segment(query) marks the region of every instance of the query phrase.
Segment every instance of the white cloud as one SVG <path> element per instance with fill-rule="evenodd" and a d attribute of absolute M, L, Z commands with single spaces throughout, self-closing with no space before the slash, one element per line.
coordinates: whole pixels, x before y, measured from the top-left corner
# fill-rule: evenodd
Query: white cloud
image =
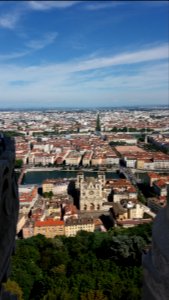
<path fill-rule="evenodd" d="M 58 9 L 65 9 L 69 7 L 73 6 L 77 4 L 82 1 L 20 1 L 22 2 L 18 3 L 16 8 L 12 10 L 5 14 L 1 14 L 0 17 L 0 27 L 2 27 L 8 29 L 15 29 L 15 28 L 19 22 L 24 13 L 28 13 L 30 9 L 31 10 L 36 10 L 43 11 L 53 9 L 53 8 Z"/>
<path fill-rule="evenodd" d="M 156 6 L 169 5 L 168 0 L 164 1 L 160 0 L 160 1 L 155 0 L 157 1 L 143 1 L 142 5 L 143 4 L 148 4 L 146 5 Z"/>
<path fill-rule="evenodd" d="M 0 54 L 0 61 L 4 61 L 11 60 L 26 56 L 31 54 L 34 52 L 44 48 L 49 45 L 53 43 L 58 35 L 58 33 L 56 32 L 52 32 L 44 35 L 43 38 L 29 41 L 25 44 L 26 48 L 25 50 L 16 52 L 8 53 L 4 54 Z"/>
<path fill-rule="evenodd" d="M 118 55 L 106 57 L 98 57 L 92 56 L 88 59 L 78 59 L 65 63 L 54 63 L 46 65 L 53 70 L 57 70 L 62 73 L 69 73 L 87 71 L 106 68 L 114 66 L 122 65 L 135 64 L 147 62 L 156 61 L 164 59 L 168 59 L 169 55 L 169 44 L 166 43 L 162 45 L 151 47 L 133 52 L 128 52 L 122 53 Z M 57 36 L 57 33 L 48 33 L 42 39 L 29 41 L 26 45 L 33 50 L 37 50 L 42 48 L 53 42 Z M 2 55 L 2 58 L 9 57 L 9 59 L 19 57 L 25 55 L 29 53 L 29 51 L 22 52 L 10 54 Z M 42 66 L 42 68 L 46 68 L 46 66 Z"/>
<path fill-rule="evenodd" d="M 163 59 L 167 59 L 169 55 L 168 56 L 169 51 L 169 47 L 168 43 L 163 45 L 148 49 L 133 52 L 123 53 L 115 56 L 109 57 L 102 57 L 90 59 L 76 64 L 75 67 L 76 71 L 82 71 L 100 68 L 103 68 L 118 65 L 122 65 L 140 63 L 148 61 L 158 60 Z"/>
<path fill-rule="evenodd" d="M 88 10 L 94 11 L 99 10 L 111 8 L 115 8 L 119 6 L 136 5 L 138 8 L 138 5 L 144 6 L 143 5 L 147 6 L 156 7 L 161 6 L 168 5 L 168 1 L 161 1 L 163 0 L 157 1 L 136 1 L 136 3 L 133 1 L 105 1 L 101 0 L 103 1 L 87 1 L 87 5 L 84 7 Z"/>
<path fill-rule="evenodd" d="M 63 9 L 66 8 L 70 7 L 77 4 L 78 3 L 82 1 L 29 1 L 29 5 L 32 9 L 37 10 L 49 10 L 53 8 Z"/>
<path fill-rule="evenodd" d="M 27 55 L 31 52 L 26 50 L 25 51 L 15 52 L 4 54 L 0 54 L 0 61 L 3 61 L 10 60 L 22 57 Z"/>
<path fill-rule="evenodd" d="M 122 53 L 118 55 L 114 56 L 106 57 L 94 57 L 89 59 L 77 60 L 65 63 L 56 64 L 54 63 L 50 65 L 49 63 L 48 67 L 52 73 L 54 71 L 56 70 L 62 74 L 87 71 L 107 68 L 115 66 L 122 65 L 135 64 L 148 62 L 161 60 L 164 59 L 168 59 L 168 55 L 169 45 L 167 44 L 163 44 L 165 45 L 158 46 L 143 50 L 141 50 L 133 52 Z M 45 69 L 46 67 L 47 66 L 42 67 Z"/>
<path fill-rule="evenodd" d="M 97 1 L 90 3 L 88 2 L 87 6 L 86 4 L 86 9 L 91 10 L 98 10 L 110 8 L 116 7 L 125 3 L 126 2 L 120 1 Z"/>
<path fill-rule="evenodd" d="M 0 85 L 1 95 L 0 99 L 2 104 L 6 101 L 6 103 L 19 103 L 24 102 L 28 105 L 51 105 L 53 104 L 62 106 L 75 105 L 80 105 L 80 100 L 86 105 L 90 105 L 93 98 L 93 105 L 102 104 L 109 105 L 111 100 L 114 105 L 117 99 L 125 104 L 125 98 L 128 103 L 134 101 L 137 105 L 141 100 L 143 104 L 145 103 L 163 103 L 167 102 L 168 92 L 168 69 L 167 54 L 168 44 L 132 53 L 123 53 L 110 58 L 93 58 L 80 61 L 72 61 L 68 63 L 56 64 L 58 63 L 30 66 L 22 66 L 11 64 L 1 64 L 0 69 Z M 126 64 L 132 64 L 134 69 L 126 68 Z M 120 68 L 120 72 L 116 72 L 117 68 Z"/>
<path fill-rule="evenodd" d="M 43 48 L 53 43 L 58 35 L 58 33 L 57 32 L 54 32 L 46 34 L 45 35 L 42 39 L 33 40 L 30 40 L 30 41 L 26 43 L 26 46 L 34 50 L 42 49 Z"/>
<path fill-rule="evenodd" d="M 2 16 L 0 16 L 0 27 L 7 28 L 7 29 L 11 29 L 15 28 L 15 27 L 17 24 L 20 18 L 21 14 L 21 12 L 19 11 L 13 11 L 13 12 L 6 14 Z"/>
<path fill-rule="evenodd" d="M 101 71 L 97 74 L 93 74 L 93 76 L 86 74 L 85 79 L 82 74 L 77 78 L 77 80 L 83 89 L 92 89 L 92 88 L 100 90 L 112 90 L 116 91 L 119 90 L 123 90 L 126 92 L 130 90 L 139 90 L 141 91 L 162 88 L 167 88 L 168 86 L 169 75 L 168 74 L 168 63 L 159 63 L 161 64 L 154 63 L 156 64 L 146 66 L 142 66 L 138 68 L 129 74 L 125 70 L 117 75 L 116 73 L 112 73 L 107 75 Z"/>

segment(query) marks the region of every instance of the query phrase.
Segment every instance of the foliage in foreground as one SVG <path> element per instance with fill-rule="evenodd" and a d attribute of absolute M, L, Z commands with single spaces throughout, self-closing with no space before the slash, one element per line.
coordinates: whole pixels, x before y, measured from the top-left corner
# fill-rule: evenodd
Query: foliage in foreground
<path fill-rule="evenodd" d="M 10 292 L 10 294 L 15 295 L 17 295 L 17 299 L 19 300 L 23 300 L 23 293 L 21 289 L 18 284 L 14 281 L 8 280 L 7 282 L 3 284 L 3 286 L 4 290 Z"/>
<path fill-rule="evenodd" d="M 98 232 L 94 233 L 89 233 L 82 231 L 75 237 L 57 237 L 53 239 L 47 239 L 41 235 L 36 236 L 26 240 L 17 240 L 16 254 L 12 259 L 12 269 L 11 280 L 16 282 L 21 287 L 25 300 L 31 299 L 35 299 L 51 300 L 55 299 L 64 300 L 112 300 L 116 299 L 135 300 L 141 299 L 142 275 L 141 261 L 142 249 L 150 242 L 151 236 L 151 225 L 147 224 L 128 229 L 113 229 L 111 232 L 103 233 Z"/>

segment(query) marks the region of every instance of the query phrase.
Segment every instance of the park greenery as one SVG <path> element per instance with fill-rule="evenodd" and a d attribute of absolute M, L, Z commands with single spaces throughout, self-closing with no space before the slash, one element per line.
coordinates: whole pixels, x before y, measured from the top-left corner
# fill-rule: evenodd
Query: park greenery
<path fill-rule="evenodd" d="M 147 205 L 147 201 L 145 197 L 141 191 L 139 189 L 138 191 L 138 200 L 145 205 Z"/>
<path fill-rule="evenodd" d="M 165 153 L 165 154 L 169 154 L 169 150 L 167 146 L 166 145 L 166 148 L 164 144 L 159 145 L 161 144 L 157 145 L 159 144 L 154 144 L 150 142 L 150 143 L 143 145 L 144 149 L 150 151 L 155 152 L 159 151 Z"/>
<path fill-rule="evenodd" d="M 83 231 L 79 232 L 76 237 L 56 237 L 53 239 L 47 239 L 42 234 L 25 240 L 16 240 L 16 253 L 12 258 L 12 271 L 11 276 L 6 288 L 8 290 L 12 290 L 18 294 L 19 299 L 35 299 L 50 300 L 54 299 L 65 300 L 113 300 L 117 299 L 134 300 L 141 300 L 142 281 L 143 283 L 141 262 L 143 250 L 151 241 L 151 224 L 147 224 L 127 229 L 119 228 L 115 228 L 105 233 L 100 232 L 90 233 Z"/>
<path fill-rule="evenodd" d="M 22 168 L 23 164 L 23 163 L 22 159 L 16 159 L 15 162 L 15 168 L 19 168 L 18 169 Z"/>
<path fill-rule="evenodd" d="M 55 129 L 52 131 L 47 131 L 33 132 L 33 136 L 35 137 L 44 136 L 50 136 L 48 137 L 52 136 L 50 137 L 55 136 L 59 136 L 57 135 L 61 136 L 67 134 L 71 134 L 79 132 L 79 128 L 78 128 L 74 130 L 69 129 L 71 130 L 64 130 L 60 131 Z"/>
<path fill-rule="evenodd" d="M 111 131 L 114 132 L 139 132 L 137 133 L 143 132 L 141 133 L 146 132 L 152 132 L 152 130 L 148 128 L 143 128 L 139 129 L 132 127 L 134 128 L 130 127 L 123 127 L 119 128 L 115 126 L 114 126 Z"/>
<path fill-rule="evenodd" d="M 16 131 L 12 131 L 8 130 L 10 131 L 5 131 L 1 130 L 2 134 L 3 132 L 5 136 L 10 137 L 24 136 L 24 134 L 20 132 Z"/>
<path fill-rule="evenodd" d="M 124 146 L 128 144 L 124 141 L 125 142 L 121 141 L 112 141 L 108 144 L 111 146 Z"/>
<path fill-rule="evenodd" d="M 48 191 L 50 192 L 44 192 L 43 195 L 44 198 L 50 198 L 50 200 L 53 196 L 54 195 L 52 191 Z"/>
<path fill-rule="evenodd" d="M 111 131 L 114 132 L 127 132 L 127 127 L 119 128 L 118 129 L 115 125 L 115 127 L 113 127 Z"/>
<path fill-rule="evenodd" d="M 141 134 L 137 136 L 138 141 L 143 143 L 145 140 L 145 136 L 147 135 L 143 134 Z"/>

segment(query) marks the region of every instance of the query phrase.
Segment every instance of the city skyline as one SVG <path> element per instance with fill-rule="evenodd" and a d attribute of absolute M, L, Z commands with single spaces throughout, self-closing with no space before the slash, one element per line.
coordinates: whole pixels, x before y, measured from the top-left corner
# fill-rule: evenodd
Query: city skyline
<path fill-rule="evenodd" d="M 0 108 L 9 107 L 13 108 L 46 107 L 88 107 L 158 105 L 168 105 L 169 61 L 169 34 L 168 30 L 169 16 L 169 7 L 167 1 L 145 1 L 141 2 L 105 1 L 12 1 L 7 3 L 3 0 L 0 4 L 0 87 L 1 92 L 0 101 Z"/>

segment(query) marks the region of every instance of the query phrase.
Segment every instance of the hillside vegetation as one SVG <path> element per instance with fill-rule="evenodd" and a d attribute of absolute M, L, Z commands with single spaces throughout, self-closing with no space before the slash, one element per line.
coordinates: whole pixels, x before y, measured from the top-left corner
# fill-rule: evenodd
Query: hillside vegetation
<path fill-rule="evenodd" d="M 114 300 L 118 299 L 131 300 L 141 299 L 142 277 L 142 269 L 141 265 L 142 251 L 151 241 L 151 224 L 147 224 L 128 229 L 118 229 L 116 228 L 109 232 L 105 233 L 97 232 L 93 233 L 89 233 L 82 231 L 75 237 L 57 237 L 53 239 L 48 239 L 41 235 L 36 236 L 25 240 L 17 240 L 16 253 L 12 259 L 12 271 L 10 280 L 20 287 L 23 293 L 23 299 L 27 300 L 30 299 L 34 300 L 36 299 L 51 300 L 55 299 L 64 300 Z"/>

